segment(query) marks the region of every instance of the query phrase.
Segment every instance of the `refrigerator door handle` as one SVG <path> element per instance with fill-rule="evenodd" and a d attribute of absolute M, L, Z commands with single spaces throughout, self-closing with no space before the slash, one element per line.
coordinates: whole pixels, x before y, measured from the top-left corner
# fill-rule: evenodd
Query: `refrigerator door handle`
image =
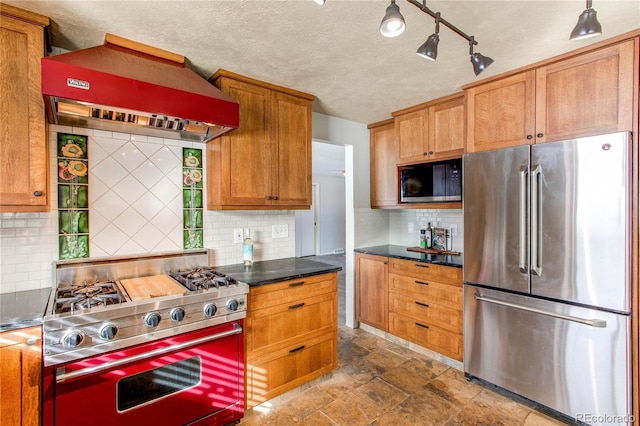
<path fill-rule="evenodd" d="M 528 203 L 527 190 L 528 166 L 521 166 L 519 173 L 520 194 L 519 213 L 519 270 L 523 273 L 528 273 L 527 256 L 528 239 L 527 236 L 527 217 Z"/>
<path fill-rule="evenodd" d="M 532 167 L 531 172 L 531 265 L 530 269 L 532 274 L 538 276 L 542 276 L 542 268 L 540 264 L 540 254 L 541 250 L 540 241 L 540 214 L 539 209 L 540 203 L 539 178 L 542 173 L 542 167 L 538 164 Z"/>
<path fill-rule="evenodd" d="M 530 312 L 553 317 L 574 322 L 593 327 L 606 328 L 606 321 L 601 319 L 582 318 L 544 310 L 521 305 L 489 297 L 483 296 L 479 293 L 475 293 L 475 298 L 476 300 L 490 303 L 509 307 Z"/>

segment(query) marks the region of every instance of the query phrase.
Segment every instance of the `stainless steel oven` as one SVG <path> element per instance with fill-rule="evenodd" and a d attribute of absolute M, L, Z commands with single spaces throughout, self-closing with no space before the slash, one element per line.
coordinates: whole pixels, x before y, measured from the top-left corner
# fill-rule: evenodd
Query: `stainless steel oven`
<path fill-rule="evenodd" d="M 63 262 L 56 264 L 57 289 L 52 294 L 44 324 L 44 426 L 89 425 L 223 425 L 241 419 L 244 411 L 244 366 L 243 319 L 246 315 L 246 295 L 249 287 L 208 267 L 199 266 L 208 260 L 207 251 L 135 258 Z M 133 300 L 120 280 L 134 276 L 156 276 L 185 288 L 183 293 Z"/>

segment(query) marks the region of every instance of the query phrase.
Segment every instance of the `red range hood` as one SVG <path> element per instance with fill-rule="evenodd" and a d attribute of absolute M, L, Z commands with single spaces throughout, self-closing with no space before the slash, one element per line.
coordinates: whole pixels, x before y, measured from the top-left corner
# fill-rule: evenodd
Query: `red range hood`
<path fill-rule="evenodd" d="M 42 90 L 50 123 L 192 141 L 205 142 L 239 126 L 239 104 L 184 65 L 183 56 L 108 34 L 104 45 L 42 58 Z"/>

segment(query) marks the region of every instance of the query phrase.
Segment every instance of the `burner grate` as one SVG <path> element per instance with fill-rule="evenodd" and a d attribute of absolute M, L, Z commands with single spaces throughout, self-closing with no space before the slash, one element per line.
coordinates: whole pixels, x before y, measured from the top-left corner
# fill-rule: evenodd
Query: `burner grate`
<path fill-rule="evenodd" d="M 124 302 L 114 282 L 109 281 L 98 282 L 78 284 L 72 283 L 62 283 L 58 285 L 54 307 L 54 314 L 67 313 L 73 313 L 78 310 L 88 310 L 92 308 L 105 306 L 122 303 Z"/>
<path fill-rule="evenodd" d="M 171 272 L 169 275 L 186 287 L 191 291 L 206 290 L 213 288 L 217 289 L 222 288 L 228 288 L 232 285 L 237 285 L 237 280 L 211 268 L 205 267 L 199 267 L 192 270 L 186 271 Z"/>

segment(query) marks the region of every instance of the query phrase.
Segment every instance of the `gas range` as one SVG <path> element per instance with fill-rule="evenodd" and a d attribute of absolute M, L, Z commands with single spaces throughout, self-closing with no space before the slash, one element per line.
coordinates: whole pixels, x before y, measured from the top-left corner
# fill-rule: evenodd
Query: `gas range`
<path fill-rule="evenodd" d="M 128 347 L 174 336 L 179 334 L 245 318 L 249 286 L 206 266 L 209 262 L 209 254 L 207 250 L 181 252 L 130 257 L 65 261 L 55 262 L 55 279 L 57 284 L 50 298 L 44 320 L 44 362 L 46 366 L 69 362 Z M 171 282 L 179 289 L 176 293 L 138 299 L 129 295 L 122 281 L 133 278 L 157 276 Z"/>

